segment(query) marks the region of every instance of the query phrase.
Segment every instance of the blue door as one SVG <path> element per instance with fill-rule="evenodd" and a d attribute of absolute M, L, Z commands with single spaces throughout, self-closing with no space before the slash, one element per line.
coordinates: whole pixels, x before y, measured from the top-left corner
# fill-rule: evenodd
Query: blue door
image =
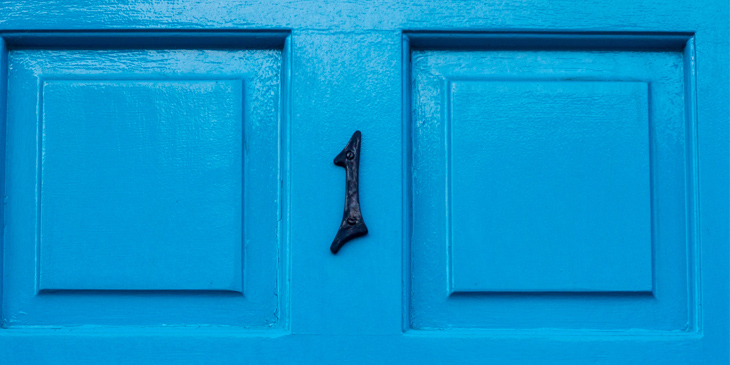
<path fill-rule="evenodd" d="M 0 301 L 0 363 L 728 363 L 730 359 L 730 169 L 729 16 L 727 3 L 715 0 L 658 2 L 388 1 L 352 3 L 323 1 L 169 2 L 15 1 L 0 5 L 0 108 L 3 184 Z"/>

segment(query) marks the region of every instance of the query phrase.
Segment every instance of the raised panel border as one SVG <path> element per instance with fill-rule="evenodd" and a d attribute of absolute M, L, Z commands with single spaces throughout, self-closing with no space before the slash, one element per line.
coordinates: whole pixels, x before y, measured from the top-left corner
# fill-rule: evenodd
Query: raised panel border
<path fill-rule="evenodd" d="M 701 318 L 699 235 L 699 196 L 696 99 L 696 66 L 694 33 L 690 32 L 527 32 L 478 32 L 407 30 L 402 34 L 402 99 L 403 111 L 402 128 L 403 222 L 402 332 L 410 336 L 425 336 L 444 335 L 442 330 L 420 329 L 411 327 L 412 240 L 413 222 L 412 199 L 412 129 L 411 52 L 415 50 L 567 50 L 636 51 L 640 50 L 681 52 L 683 57 L 686 132 L 685 189 L 686 210 L 685 214 L 687 258 L 688 268 L 687 272 L 688 294 L 688 325 L 680 331 L 673 331 L 642 329 L 615 330 L 531 329 L 507 329 L 457 328 L 449 329 L 448 333 L 452 335 L 503 337 L 527 337 L 552 335 L 565 336 L 594 336 L 660 338 L 667 336 L 696 337 L 702 335 Z"/>
<path fill-rule="evenodd" d="M 290 161 L 291 79 L 291 29 L 211 30 L 162 30 L 127 30 L 113 31 L 91 30 L 41 30 L 0 32 L 0 170 L 2 174 L 1 195 L 5 196 L 6 125 L 8 72 L 8 52 L 19 49 L 59 49 L 72 50 L 76 49 L 93 50 L 106 49 L 110 50 L 131 49 L 201 49 L 214 50 L 237 49 L 279 49 L 282 55 L 279 130 L 279 205 L 277 209 L 278 222 L 277 271 L 278 300 L 276 314 L 278 321 L 276 326 L 261 330 L 224 326 L 219 328 L 241 334 L 255 336 L 276 336 L 290 334 L 289 298 L 290 254 L 290 188 L 289 165 Z M 3 280 L 0 280 L 0 333 L 9 328 L 2 319 L 4 311 L 2 307 L 4 300 Z M 7 268 L 4 264 L 4 224 L 0 230 L 3 238 L 0 242 L 0 273 L 4 274 Z M 197 326 L 173 326 L 164 330 L 179 332 L 195 331 Z M 55 327 L 33 327 L 32 332 L 56 331 Z M 90 326 L 89 331 L 105 331 L 109 326 Z M 0 211 L 0 220 L 5 221 L 5 209 Z M 210 330 L 217 330 L 218 326 L 211 326 Z"/>

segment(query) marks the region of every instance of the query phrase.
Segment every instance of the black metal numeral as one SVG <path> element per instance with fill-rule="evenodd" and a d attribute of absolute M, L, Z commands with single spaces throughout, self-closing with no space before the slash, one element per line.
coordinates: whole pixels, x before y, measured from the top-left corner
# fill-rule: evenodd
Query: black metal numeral
<path fill-rule="evenodd" d="M 345 148 L 334 158 L 334 164 L 346 168 L 346 191 L 345 204 L 342 222 L 330 248 L 331 252 L 335 254 L 341 249 L 344 244 L 353 239 L 367 234 L 368 230 L 363 220 L 360 208 L 359 199 L 359 167 L 361 140 L 361 131 L 356 131 Z"/>

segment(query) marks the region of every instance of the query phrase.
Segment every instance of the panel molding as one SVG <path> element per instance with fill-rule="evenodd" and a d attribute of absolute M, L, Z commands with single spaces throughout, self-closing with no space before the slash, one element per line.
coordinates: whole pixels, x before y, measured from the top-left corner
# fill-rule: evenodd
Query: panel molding
<path fill-rule="evenodd" d="M 95 30 L 74 30 L 12 31 L 0 32 L 0 80 L 7 80 L 8 70 L 8 53 L 15 51 L 83 51 L 110 50 L 127 51 L 156 50 L 274 50 L 280 53 L 280 65 L 278 95 L 275 108 L 278 112 L 277 130 L 278 140 L 277 206 L 275 211 L 277 230 L 276 258 L 277 284 L 276 300 L 278 305 L 271 315 L 276 318 L 276 323 L 261 330 L 242 324 L 233 323 L 224 325 L 210 324 L 210 328 L 231 328 L 238 332 L 243 328 L 249 333 L 289 334 L 289 285 L 290 261 L 289 252 L 290 180 L 289 176 L 290 144 L 291 51 L 291 31 L 287 29 L 273 30 L 161 30 L 123 30 L 117 31 Z M 144 297 L 161 299 L 172 295 L 190 298 L 242 297 L 241 292 L 222 290 L 131 290 L 63 289 L 41 288 L 39 268 L 36 264 L 36 297 L 43 298 L 77 296 L 102 298 L 123 297 Z M 188 75 L 175 78 L 151 79 L 147 77 L 111 78 L 106 75 L 76 78 L 53 74 L 49 77 L 41 75 L 37 78 L 41 84 L 45 81 L 87 80 L 92 81 L 197 81 L 210 80 L 241 81 L 240 77 L 199 77 Z M 0 311 L 7 317 L 7 308 L 3 308 L 8 294 L 4 283 L 0 280 Z M 90 324 L 85 327 L 92 331 L 102 331 L 107 328 L 120 329 L 118 325 Z M 15 330 L 26 326 L 9 323 L 4 317 L 0 329 L 11 328 Z M 48 326 L 34 325 L 32 331 L 41 333 L 51 328 L 64 328 L 56 325 Z M 6 113 L 1 113 L 0 118 L 2 125 L 2 144 L 5 145 Z M 167 324 L 168 331 L 182 330 L 190 326 Z M 0 91 L 0 99 L 6 95 L 8 82 L 4 82 Z M 0 255 L 6 252 L 5 234 Z M 0 110 L 5 110 L 7 103 L 3 98 Z M 7 176 L 7 169 L 3 166 L 3 175 Z M 124 327 L 135 328 L 137 324 L 131 324 Z M 6 265 L 2 271 L 12 270 Z M 36 111 L 40 117 L 42 111 Z M 242 275 L 248 275 L 242 269 Z M 4 153 L 3 164 L 6 158 Z"/>
<path fill-rule="evenodd" d="M 460 51 L 465 50 L 491 51 L 496 50 L 590 50 L 613 51 L 679 51 L 683 57 L 685 82 L 684 97 L 685 122 L 687 130 L 685 143 L 687 158 L 686 164 L 686 236 L 688 266 L 687 275 L 689 289 L 688 298 L 689 304 L 688 313 L 689 323 L 678 331 L 646 329 L 622 330 L 546 328 L 537 332 L 531 329 L 481 328 L 448 328 L 449 336 L 481 336 L 512 337 L 533 336 L 537 333 L 553 336 L 572 335 L 615 338 L 625 336 L 647 338 L 669 336 L 679 336 L 683 338 L 701 336 L 699 296 L 699 234 L 696 227 L 698 220 L 698 199 L 697 138 L 694 32 L 555 32 L 551 33 L 527 32 L 478 32 L 411 30 L 403 32 L 402 54 L 403 62 L 403 173 L 404 199 L 403 240 L 403 333 L 415 336 L 434 336 L 444 332 L 439 328 L 418 328 L 411 325 L 412 311 L 412 281 L 413 220 L 412 189 L 413 179 L 411 169 L 413 156 L 412 103 L 412 70 L 411 55 L 413 51 L 434 50 Z M 648 293 L 640 292 L 618 293 L 613 294 L 645 297 Z M 530 293 L 493 293 L 499 295 L 534 295 Z M 474 79 L 447 75 L 446 80 Z M 488 80 L 515 81 L 509 78 L 496 77 Z M 585 81 L 613 81 L 604 79 L 584 78 Z M 619 79 L 614 81 L 648 81 L 640 79 Z M 655 158 L 651 156 L 651 170 L 655 169 Z M 652 217 L 652 236 L 654 236 L 655 223 Z M 463 293 L 454 292 L 448 295 L 461 296 Z M 652 192 L 652 212 L 654 204 L 654 197 Z M 558 295 L 549 292 L 542 295 Z M 590 294 L 603 296 L 600 292 Z"/>

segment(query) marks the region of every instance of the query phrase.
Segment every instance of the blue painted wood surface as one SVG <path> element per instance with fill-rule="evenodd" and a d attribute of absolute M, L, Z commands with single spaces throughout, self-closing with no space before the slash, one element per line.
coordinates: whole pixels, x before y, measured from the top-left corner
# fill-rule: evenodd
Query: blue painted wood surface
<path fill-rule="evenodd" d="M 687 218 L 681 214 L 691 202 L 685 201 L 687 158 L 693 144 L 685 132 L 685 96 L 682 48 L 637 52 L 604 46 L 598 51 L 576 47 L 573 51 L 517 50 L 480 51 L 414 50 L 412 59 L 413 95 L 413 229 L 409 328 L 424 330 L 557 328 L 591 330 L 647 330 L 678 331 L 695 327 L 696 282 L 687 282 L 687 276 L 696 275 L 696 266 L 686 263 L 696 242 L 687 238 Z"/>
<path fill-rule="evenodd" d="M 279 313 L 285 293 L 279 260 L 280 242 L 277 232 L 280 208 L 279 163 L 281 50 L 154 50 L 146 51 L 94 50 L 10 51 L 7 154 L 8 198 L 6 207 L 7 241 L 18 243 L 5 245 L 5 271 L 14 273 L 4 283 L 3 322 L 6 327 L 53 326 L 166 325 L 219 325 L 270 328 L 283 328 L 287 319 Z M 117 301 L 116 310 L 101 309 Z"/>
<path fill-rule="evenodd" d="M 453 363 L 728 363 L 730 299 L 729 249 L 728 3 L 714 0 L 576 2 L 562 1 L 329 2 L 325 1 L 169 2 L 66 1 L 0 1 L 0 108 L 4 172 L 0 350 L 1 363 Z M 360 174 L 361 205 L 370 233 L 332 256 L 327 249 L 342 216 L 343 176 L 331 160 L 356 128 L 364 132 Z"/>

